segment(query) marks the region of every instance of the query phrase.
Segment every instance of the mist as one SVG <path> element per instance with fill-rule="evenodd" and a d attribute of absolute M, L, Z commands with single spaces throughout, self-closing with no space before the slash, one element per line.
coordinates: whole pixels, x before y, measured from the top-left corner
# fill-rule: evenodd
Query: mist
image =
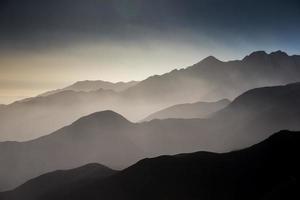
<path fill-rule="evenodd" d="M 299 56 L 290 56 L 284 52 L 280 51 L 269 53 L 262 51 L 258 51 L 250 54 L 241 60 L 223 62 L 214 57 L 210 56 L 191 66 L 180 70 L 172 70 L 171 72 L 160 75 L 152 76 L 146 79 L 128 87 L 121 91 L 107 90 L 103 89 L 100 83 L 99 90 L 85 91 L 65 89 L 51 95 L 34 97 L 8 105 L 0 111 L 0 119 L 1 141 L 24 141 L 36 138 L 50 133 L 78 119 L 82 116 L 95 112 L 109 109 L 121 114 L 131 121 L 136 122 L 146 118 L 149 114 L 173 105 L 185 103 L 191 103 L 199 101 L 217 101 L 224 98 L 231 100 L 246 91 L 252 88 L 284 84 L 300 81 L 300 60 Z"/>

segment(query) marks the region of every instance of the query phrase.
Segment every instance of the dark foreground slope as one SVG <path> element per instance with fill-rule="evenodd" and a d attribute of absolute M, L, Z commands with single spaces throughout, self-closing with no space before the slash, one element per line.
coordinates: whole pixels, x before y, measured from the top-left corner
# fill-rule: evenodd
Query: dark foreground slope
<path fill-rule="evenodd" d="M 23 199 L 25 200 L 42 198 L 45 193 L 54 192 L 64 192 L 68 193 L 73 191 L 82 186 L 92 183 L 97 180 L 98 181 L 114 174 L 117 172 L 102 165 L 94 163 L 86 165 L 81 167 L 69 170 L 59 170 L 49 173 L 40 176 L 25 183 L 15 190 L 16 191 L 12 198 Z"/>
<path fill-rule="evenodd" d="M 204 152 L 199 152 L 188 154 L 181 154 L 174 156 L 162 156 L 151 159 L 145 159 L 130 167 L 116 174 L 104 179 L 95 180 L 94 182 L 80 185 L 73 190 L 56 190 L 44 191 L 42 195 L 38 198 L 34 198 L 36 193 L 39 193 L 40 189 L 37 185 L 35 189 L 31 189 L 31 200 L 51 200 L 49 199 L 64 200 L 96 199 L 107 200 L 154 200 L 152 199 L 161 200 L 169 199 L 176 200 L 192 200 L 196 199 L 207 200 L 253 200 L 257 199 L 264 200 L 280 199 L 285 200 L 300 199 L 300 192 L 299 177 L 300 134 L 299 132 L 282 131 L 275 134 L 266 140 L 249 148 L 242 150 L 228 153 L 220 154 Z M 2 194 L 1 200 L 13 200 L 17 199 L 24 194 L 28 194 L 21 186 L 15 190 Z"/>

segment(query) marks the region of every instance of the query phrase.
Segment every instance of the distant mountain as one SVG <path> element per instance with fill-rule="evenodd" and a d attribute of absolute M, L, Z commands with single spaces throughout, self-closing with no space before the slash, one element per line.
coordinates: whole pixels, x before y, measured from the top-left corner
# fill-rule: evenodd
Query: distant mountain
<path fill-rule="evenodd" d="M 215 113 L 210 119 L 176 119 L 154 120 L 149 122 L 135 123 L 130 122 L 120 115 L 111 111 L 100 112 L 84 117 L 70 125 L 57 131 L 50 135 L 26 142 L 6 142 L 0 143 L 0 161 L 1 165 L 0 172 L 0 190 L 11 188 L 31 178 L 53 170 L 71 168 L 91 162 L 98 162 L 115 169 L 123 168 L 144 157 L 151 157 L 166 154 L 174 154 L 184 152 L 193 152 L 199 150 L 222 152 L 243 148 L 263 140 L 272 133 L 283 129 L 300 130 L 300 82 L 284 86 L 268 87 L 255 89 L 248 91 L 237 98 L 224 109 Z"/>
<path fill-rule="evenodd" d="M 46 97 L 42 96 L 26 99 L 6 106 L 5 109 L 0 110 L 0 141 L 21 141 L 33 139 L 50 133 L 73 122 L 81 117 L 95 112 L 99 110 L 106 110 L 107 107 L 114 109 L 113 105 L 117 105 L 119 101 L 117 100 L 118 94 L 111 90 L 106 90 L 100 89 L 100 90 L 89 92 L 63 91 Z"/>
<path fill-rule="evenodd" d="M 300 81 L 300 56 L 290 56 L 283 52 L 279 51 L 268 54 L 262 51 L 252 53 L 241 60 L 223 62 L 211 56 L 192 66 L 181 70 L 177 70 L 158 76 L 158 75 L 150 77 L 122 91 L 118 92 L 102 89 L 88 92 L 82 91 L 60 91 L 56 94 L 32 98 L 10 104 L 5 110 L 0 110 L 0 141 L 14 140 L 15 141 L 22 141 L 32 139 L 52 132 L 68 124 L 82 116 L 103 110 L 113 110 L 123 115 L 127 118 L 134 121 L 139 121 L 154 112 L 173 105 L 198 101 L 215 101 L 224 98 L 233 99 L 241 93 L 253 88 L 266 86 L 279 85 L 293 82 Z"/>
<path fill-rule="evenodd" d="M 201 102 L 182 104 L 175 105 L 164 109 L 154 113 L 145 118 L 144 121 L 149 121 L 155 119 L 159 119 L 178 118 L 182 119 L 201 118 L 207 118 L 211 116 L 214 113 L 226 107 L 230 102 L 228 99 L 224 99 L 214 102 Z"/>
<path fill-rule="evenodd" d="M 129 133 L 135 126 L 120 115 L 111 111 L 104 111 L 102 112 L 89 115 L 78 120 L 69 126 L 67 126 L 49 135 L 31 141 L 19 143 L 20 142 L 6 142 L 0 143 L 0 161 L 1 165 L 0 170 L 0 191 L 5 189 L 12 188 L 28 179 L 56 169 L 67 169 L 72 168 L 89 163 L 102 161 L 105 165 L 117 168 L 128 166 L 140 159 L 146 154 L 133 142 Z"/>
<path fill-rule="evenodd" d="M 258 88 L 247 91 L 238 97 L 224 109 L 215 113 L 212 119 L 217 122 L 223 122 L 228 127 L 234 127 L 233 131 L 240 132 L 245 129 L 263 133 L 270 132 L 274 132 L 278 130 L 287 128 L 291 130 L 300 130 L 300 126 L 299 122 L 300 118 L 300 83 L 295 83 L 282 86 L 278 86 Z"/>
<path fill-rule="evenodd" d="M 218 200 L 222 199 L 235 200 L 251 200 L 255 199 L 270 200 L 292 200 L 300 198 L 299 190 L 300 186 L 299 178 L 300 132 L 282 131 L 273 135 L 266 140 L 258 144 L 243 150 L 220 154 L 205 152 L 199 152 L 188 154 L 181 154 L 173 156 L 162 156 L 155 158 L 142 160 L 134 165 L 124 170 L 106 178 L 96 178 L 93 182 L 89 181 L 90 177 L 82 177 L 83 181 L 70 187 L 67 182 L 61 189 L 51 190 L 44 190 L 40 184 L 44 185 L 43 180 L 39 177 L 30 181 L 16 189 L 12 191 L 0 194 L 0 198 L 4 200 L 17 200 L 24 197 L 31 200 L 64 200 L 68 199 L 72 200 L 91 199 L 114 200 L 138 200 L 142 199 L 149 200 L 161 200 L 165 199 L 180 200 L 184 199 L 189 200 L 199 199 L 204 200 Z M 69 172 L 65 172 L 56 176 L 56 180 L 53 184 L 59 184 L 63 178 Z M 51 187 L 51 183 L 46 183 L 47 187 Z"/>
<path fill-rule="evenodd" d="M 68 90 L 80 92 L 89 92 L 99 90 L 101 89 L 106 90 L 112 90 L 116 92 L 119 92 L 127 89 L 137 84 L 138 82 L 139 81 L 121 82 L 114 83 L 105 81 L 97 80 L 93 81 L 91 80 L 87 80 L 85 81 L 79 81 L 71 85 L 64 88 L 51 91 L 42 94 L 39 96 L 47 96 L 51 95 L 64 91 L 68 91 Z"/>

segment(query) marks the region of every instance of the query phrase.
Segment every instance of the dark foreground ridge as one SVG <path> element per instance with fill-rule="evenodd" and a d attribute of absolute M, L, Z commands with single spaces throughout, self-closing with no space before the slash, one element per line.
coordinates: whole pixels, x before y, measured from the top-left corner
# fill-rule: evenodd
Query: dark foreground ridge
<path fill-rule="evenodd" d="M 0 200 L 7 200 L 26 199 L 35 200 L 73 200 L 90 199 L 113 200 L 161 200 L 165 199 L 180 200 L 192 200 L 196 199 L 207 200 L 253 200 L 257 199 L 266 200 L 281 200 L 300 199 L 299 188 L 299 174 L 300 132 L 280 131 L 262 142 L 249 148 L 233 152 L 220 154 L 205 152 L 199 152 L 188 154 L 181 154 L 174 156 L 162 156 L 150 159 L 145 159 L 122 171 L 104 178 L 102 176 L 96 177 L 103 172 L 94 171 L 92 181 L 88 181 L 91 177 L 91 173 L 79 173 L 73 176 L 81 177 L 81 181 L 75 182 L 70 188 L 69 181 L 60 184 L 64 177 L 72 181 L 73 177 L 69 177 L 71 171 L 64 171 L 60 174 L 56 173 L 56 177 L 57 181 L 49 181 L 44 188 L 50 188 L 52 190 L 42 189 L 39 180 L 43 180 L 42 176 L 32 180 L 12 191 L 0 194 Z M 52 184 L 61 186 L 53 189 Z"/>

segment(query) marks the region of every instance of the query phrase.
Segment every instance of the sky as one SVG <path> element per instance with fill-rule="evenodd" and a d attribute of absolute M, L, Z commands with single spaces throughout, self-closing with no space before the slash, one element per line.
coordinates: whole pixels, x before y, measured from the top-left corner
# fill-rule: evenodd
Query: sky
<path fill-rule="evenodd" d="M 161 74 L 177 68 L 183 68 L 198 62 L 209 55 L 213 55 L 222 60 L 240 59 L 256 50 L 274 51 L 279 49 L 291 54 L 300 54 L 300 0 L 149 0 L 4 0 L 0 0 L 0 104 L 7 104 L 19 99 L 36 95 L 45 91 L 60 88 L 77 81 L 84 80 L 103 80 L 115 82 L 119 81 L 142 80 L 154 74 Z"/>

